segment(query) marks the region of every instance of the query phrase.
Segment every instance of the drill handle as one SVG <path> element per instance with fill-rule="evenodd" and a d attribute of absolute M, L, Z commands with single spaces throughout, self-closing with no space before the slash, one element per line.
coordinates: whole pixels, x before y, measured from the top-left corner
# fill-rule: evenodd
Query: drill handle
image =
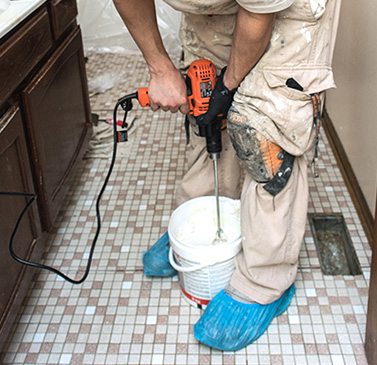
<path fill-rule="evenodd" d="M 148 88 L 146 87 L 142 87 L 144 88 L 140 88 L 137 93 L 137 98 L 141 107 L 149 107 L 150 105 L 150 101 L 148 93 Z"/>
<path fill-rule="evenodd" d="M 136 94 L 137 96 L 137 98 L 141 107 L 150 107 L 150 101 L 148 93 L 148 89 L 147 87 L 143 87 L 138 90 Z M 194 103 L 191 95 L 191 100 L 188 96 L 190 108 L 189 114 L 194 114 L 193 103 L 194 105 Z"/>

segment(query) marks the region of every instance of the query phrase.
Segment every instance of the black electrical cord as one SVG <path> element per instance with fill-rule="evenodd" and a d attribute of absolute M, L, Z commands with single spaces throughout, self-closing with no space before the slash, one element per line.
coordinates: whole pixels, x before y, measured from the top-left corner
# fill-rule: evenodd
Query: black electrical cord
<path fill-rule="evenodd" d="M 117 144 L 120 140 L 120 134 L 122 134 L 122 141 L 127 141 L 127 131 L 118 132 L 116 123 L 117 117 L 117 112 L 120 105 L 125 113 L 124 115 L 122 128 L 127 128 L 126 120 L 128 111 L 132 110 L 132 101 L 130 100 L 137 98 L 138 93 L 133 93 L 119 99 L 116 104 L 113 110 L 113 126 L 114 134 L 113 153 L 109 169 L 106 177 L 96 201 L 96 209 L 97 227 L 95 235 L 92 242 L 87 264 L 85 272 L 81 279 L 77 280 L 71 278 L 55 268 L 50 266 L 22 259 L 14 251 L 13 246 L 14 240 L 22 220 L 27 212 L 36 200 L 38 195 L 31 193 L 7 192 L 0 192 L 0 196 L 13 196 L 30 198 L 30 199 L 19 216 L 11 236 L 9 244 L 9 250 L 12 257 L 17 261 L 22 264 L 50 271 L 61 277 L 65 280 L 73 284 L 80 284 L 85 281 L 89 273 L 95 248 L 101 228 L 100 201 L 110 178 L 116 160 Z"/>

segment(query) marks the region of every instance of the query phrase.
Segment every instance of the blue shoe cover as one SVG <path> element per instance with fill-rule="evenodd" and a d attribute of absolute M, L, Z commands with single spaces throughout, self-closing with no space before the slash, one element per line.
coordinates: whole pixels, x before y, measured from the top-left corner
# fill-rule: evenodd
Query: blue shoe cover
<path fill-rule="evenodd" d="M 144 266 L 144 271 L 145 275 L 150 276 L 167 277 L 171 277 L 177 275 L 177 271 L 172 267 L 169 261 L 169 239 L 167 231 L 148 251 L 143 252 L 142 258 Z"/>
<path fill-rule="evenodd" d="M 247 304 L 241 303 L 235 300 L 228 295 L 223 290 L 212 299 L 201 317 L 194 327 L 194 335 L 197 340 L 204 344 L 217 349 L 227 351 L 235 351 L 245 347 L 258 339 L 267 329 L 273 319 L 281 314 L 288 308 L 295 293 L 295 287 L 293 285 L 276 301 L 266 305 L 256 304 Z"/>

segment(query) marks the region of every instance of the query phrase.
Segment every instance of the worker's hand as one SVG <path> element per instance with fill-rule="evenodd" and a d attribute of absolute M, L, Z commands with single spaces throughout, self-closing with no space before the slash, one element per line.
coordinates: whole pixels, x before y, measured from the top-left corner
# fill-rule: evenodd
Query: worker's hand
<path fill-rule="evenodd" d="M 226 117 L 229 109 L 232 103 L 234 95 L 237 89 L 237 88 L 230 90 L 225 86 L 224 81 L 224 75 L 227 68 L 223 68 L 220 75 L 217 79 L 215 87 L 212 92 L 207 112 L 197 117 L 197 123 L 200 127 L 204 127 L 217 122 Z M 217 118 L 218 116 L 222 116 L 222 118 Z"/>
<path fill-rule="evenodd" d="M 182 75 L 176 68 L 172 67 L 167 70 L 156 72 L 152 72 L 148 89 L 148 93 L 152 110 L 156 111 L 160 108 L 165 111 L 169 111 L 175 114 L 178 110 L 183 114 L 187 114 L 189 111 L 189 103 L 187 97 L 187 89 L 186 84 Z"/>

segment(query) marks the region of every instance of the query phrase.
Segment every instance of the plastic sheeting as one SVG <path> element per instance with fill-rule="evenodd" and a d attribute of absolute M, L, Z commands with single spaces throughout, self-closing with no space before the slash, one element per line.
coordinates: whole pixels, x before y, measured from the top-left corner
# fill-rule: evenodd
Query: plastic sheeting
<path fill-rule="evenodd" d="M 78 18 L 82 31 L 85 52 L 98 52 L 127 53 L 127 54 L 140 52 L 116 10 L 112 0 L 78 0 L 78 9 L 79 13 Z M 156 0 L 157 19 L 162 38 L 167 51 L 171 54 L 180 52 L 180 44 L 178 35 L 180 20 L 180 13 L 176 11 L 160 0 Z"/>

